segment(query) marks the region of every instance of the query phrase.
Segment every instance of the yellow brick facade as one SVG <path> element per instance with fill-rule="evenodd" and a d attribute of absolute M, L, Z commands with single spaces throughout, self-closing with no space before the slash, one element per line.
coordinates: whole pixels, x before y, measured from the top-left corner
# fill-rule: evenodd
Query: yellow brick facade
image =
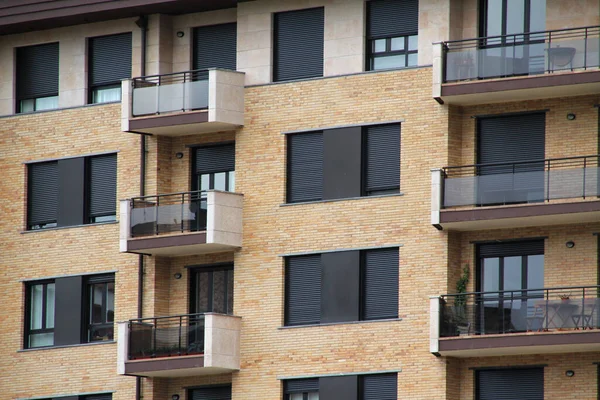
<path fill-rule="evenodd" d="M 598 95 L 532 100 L 470 106 L 440 105 L 431 98 L 432 72 L 427 41 L 419 40 L 420 67 L 377 72 L 349 73 L 332 55 L 325 78 L 270 84 L 264 66 L 251 63 L 273 44 L 263 37 L 273 12 L 319 6 L 326 6 L 326 16 L 351 32 L 361 50 L 352 57 L 353 69 L 365 46 L 364 34 L 349 28 L 343 0 L 277 2 L 262 0 L 233 9 L 175 16 L 153 16 L 151 28 L 151 71 L 163 73 L 189 67 L 191 27 L 238 20 L 240 37 L 253 37 L 257 43 L 242 40 L 237 63 L 245 62 L 248 85 L 245 90 L 245 126 L 234 131 L 172 137 L 148 136 L 145 140 L 145 195 L 191 191 L 192 146 L 235 141 L 236 192 L 243 194 L 243 242 L 239 251 L 177 257 L 144 256 L 142 313 L 145 318 L 189 313 L 190 267 L 234 262 L 234 315 L 242 317 L 240 372 L 219 375 L 140 379 L 142 400 L 169 399 L 174 393 L 187 400 L 187 389 L 203 385 L 232 383 L 233 399 L 282 400 L 283 378 L 398 371 L 398 400 L 475 399 L 474 368 L 545 365 L 545 399 L 595 399 L 598 395 L 596 382 L 600 353 L 575 353 L 465 358 L 437 357 L 430 353 L 429 297 L 453 292 L 462 267 L 468 264 L 471 274 L 468 291 L 476 291 L 475 241 L 545 237 L 545 287 L 598 285 L 598 223 L 457 232 L 436 230 L 431 224 L 431 169 L 476 163 L 476 120 L 471 116 L 546 110 L 546 159 L 597 154 L 599 147 Z M 119 224 L 109 223 L 27 232 L 27 163 L 110 152 L 118 153 L 117 200 L 140 195 L 141 135 L 121 132 L 121 104 L 78 106 L 84 95 L 78 91 L 68 104 L 76 107 L 23 115 L 7 115 L 0 118 L 0 164 L 2 168 L 0 214 L 0 301 L 0 399 L 40 399 L 99 392 L 113 392 L 113 400 L 135 399 L 136 377 L 117 375 L 117 334 L 114 342 L 24 350 L 25 284 L 30 281 L 63 276 L 114 272 L 116 281 L 115 322 L 138 317 L 138 255 L 119 252 Z M 400 247 L 398 319 L 303 327 L 284 327 L 284 255 L 387 246 Z M 286 133 L 344 126 L 392 122 L 401 123 L 400 195 L 286 205 Z M 419 24 L 428 42 L 451 37 L 472 37 L 470 23 L 476 19 L 476 1 L 423 1 L 425 14 Z M 133 18 L 51 30 L 47 40 L 67 40 L 89 25 L 95 35 L 132 30 Z M 12 113 L 12 72 L 0 72 L 0 113 Z M 1 54 L 8 55 L 15 46 L 36 44 L 41 33 L 0 37 Z M 80 76 L 60 91 L 82 90 Z M 434 10 L 441 6 L 448 16 L 437 25 Z M 139 58 L 140 39 L 138 30 L 134 35 L 134 60 Z M 556 24 L 556 2 L 551 1 L 549 22 Z M 448 27 L 454 15 L 461 15 L 461 27 Z M 363 1 L 352 0 L 352 9 L 364 13 Z M 587 23 L 598 23 L 597 13 L 582 19 Z M 184 39 L 170 38 L 178 30 L 185 32 Z M 574 378 L 564 376 L 567 369 L 575 370 Z M 574 122 L 566 119 L 567 113 L 577 114 Z M 566 248 L 567 241 L 575 242 L 575 248 Z M 71 45 L 80 50 L 82 39 Z M 134 61 L 134 75 L 141 69 Z"/>

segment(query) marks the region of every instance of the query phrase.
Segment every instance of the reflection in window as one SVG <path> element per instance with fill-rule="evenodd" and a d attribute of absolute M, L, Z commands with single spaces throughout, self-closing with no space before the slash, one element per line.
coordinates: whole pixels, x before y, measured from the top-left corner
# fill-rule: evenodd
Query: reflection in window
<path fill-rule="evenodd" d="M 403 36 L 371 40 L 370 70 L 377 70 L 404 67 L 416 66 L 418 63 L 418 35 L 412 35 L 410 36 Z"/>
<path fill-rule="evenodd" d="M 31 285 L 29 288 L 29 297 L 30 301 L 29 314 L 29 323 L 28 348 L 36 347 L 53 346 L 54 342 L 55 297 L 55 286 L 54 282 L 49 282 Z"/>
<path fill-rule="evenodd" d="M 114 336 L 114 303 L 115 285 L 113 276 L 105 278 L 95 278 L 93 282 L 90 282 L 88 286 L 89 306 L 89 316 L 88 341 L 113 340 Z"/>

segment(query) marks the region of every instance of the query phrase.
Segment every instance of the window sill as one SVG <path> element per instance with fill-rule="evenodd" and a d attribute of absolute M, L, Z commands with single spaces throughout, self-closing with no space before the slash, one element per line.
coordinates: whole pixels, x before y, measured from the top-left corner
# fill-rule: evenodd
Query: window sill
<path fill-rule="evenodd" d="M 120 222 L 118 221 L 112 221 L 108 222 L 103 222 L 86 224 L 57 227 L 47 228 L 31 230 L 22 231 L 19 233 L 24 234 L 26 234 L 42 232 L 51 231 L 61 230 L 65 229 L 78 228 L 94 226 L 110 225 L 117 224 Z"/>
<path fill-rule="evenodd" d="M 345 198 L 334 199 L 320 200 L 300 202 L 290 203 L 284 203 L 280 204 L 280 207 L 296 206 L 297 205 L 314 204 L 327 203 L 352 200 L 372 199 L 377 198 L 382 198 L 402 196 L 405 194 L 400 192 L 398 193 L 386 194 L 380 195 L 368 196 L 364 196 Z"/>
<path fill-rule="evenodd" d="M 385 322 L 402 321 L 402 318 L 391 318 L 387 319 L 371 320 L 353 321 L 349 321 L 329 323 L 315 324 L 300 325 L 286 326 L 281 326 L 276 329 L 283 330 L 299 328 L 321 327 L 324 326 L 344 325 L 367 324 Z"/>
<path fill-rule="evenodd" d="M 107 105 L 120 104 L 122 101 L 113 101 L 115 102 L 93 103 L 89 104 L 85 104 L 77 106 L 66 107 L 35 111 L 18 113 L 10 114 L 0 115 L 0 118 L 6 118 L 22 116 L 35 115 L 54 112 L 59 111 L 75 109 L 91 107 Z"/>
<path fill-rule="evenodd" d="M 23 352 L 41 351 L 44 350 L 60 349 L 76 347 L 81 347 L 101 345 L 114 344 L 118 342 L 114 340 L 108 340 L 106 341 L 99 341 L 87 343 L 75 344 L 68 345 L 52 346 L 41 347 L 26 349 L 21 349 L 17 350 L 18 353 Z"/>

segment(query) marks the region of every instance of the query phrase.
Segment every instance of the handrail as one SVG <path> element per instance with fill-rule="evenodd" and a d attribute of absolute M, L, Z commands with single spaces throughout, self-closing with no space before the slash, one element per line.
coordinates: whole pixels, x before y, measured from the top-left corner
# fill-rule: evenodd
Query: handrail
<path fill-rule="evenodd" d="M 456 43 L 471 41 L 482 41 L 492 39 L 502 39 L 502 38 L 518 36 L 533 35 L 548 34 L 560 32 L 566 32 L 578 30 L 585 30 L 589 29 L 596 28 L 600 29 L 600 25 L 592 25 L 590 26 L 578 27 L 570 28 L 539 31 L 524 32 L 511 34 L 499 35 L 493 36 L 479 37 L 464 39 L 460 39 L 444 41 L 433 43 L 435 44 L 439 43 L 443 44 Z"/>
<path fill-rule="evenodd" d="M 524 289 L 520 289 L 500 291 L 489 291 L 457 293 L 447 294 L 441 295 L 440 298 L 447 297 L 470 296 L 478 296 L 492 294 L 497 294 L 517 292 L 538 291 L 536 292 L 545 291 L 553 291 L 587 289 L 600 289 L 600 285 L 590 285 L 588 286 L 575 286 L 553 287 L 549 287 L 530 289 L 531 288 Z"/>
<path fill-rule="evenodd" d="M 190 313 L 188 314 L 181 314 L 168 316 L 152 317 L 130 319 L 129 322 L 142 322 L 148 320 L 154 321 L 155 320 L 172 319 L 174 318 L 191 317 L 203 316 L 207 313 Z"/>
<path fill-rule="evenodd" d="M 542 162 L 572 160 L 579 159 L 596 158 L 600 158 L 600 154 L 593 154 L 595 155 L 578 156 L 558 158 L 539 159 L 518 161 L 506 162 L 498 163 L 476 164 L 465 165 L 459 166 L 448 166 L 441 168 L 444 170 L 452 169 L 469 168 L 475 168 L 497 166 L 505 166 L 521 164 L 538 163 Z"/>
<path fill-rule="evenodd" d="M 176 72 L 172 73 L 162 74 L 149 75 L 131 78 L 133 80 L 146 80 L 150 78 L 166 77 L 171 76 L 186 74 L 190 74 L 202 72 L 207 72 L 211 69 L 198 69 L 196 70 L 192 70 Z"/>
<path fill-rule="evenodd" d="M 176 196 L 190 194 L 202 194 L 207 192 L 204 190 L 197 190 L 195 191 L 188 191 L 169 193 L 164 194 L 150 195 L 134 197 L 130 199 L 131 201 L 138 200 L 144 200 L 150 198 L 159 198 L 171 196 Z"/>

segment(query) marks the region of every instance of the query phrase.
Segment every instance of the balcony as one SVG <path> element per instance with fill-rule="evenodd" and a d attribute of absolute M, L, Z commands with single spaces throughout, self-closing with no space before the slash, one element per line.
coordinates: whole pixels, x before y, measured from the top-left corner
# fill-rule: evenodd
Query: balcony
<path fill-rule="evenodd" d="M 241 317 L 211 313 L 137 319 L 119 323 L 118 340 L 118 374 L 150 377 L 178 377 L 229 373 L 240 369 L 240 341 Z"/>
<path fill-rule="evenodd" d="M 439 229 L 464 231 L 578 223 L 600 221 L 600 182 L 599 155 L 554 159 L 536 160 L 514 163 L 482 164 L 432 169 L 432 200 L 431 223 Z"/>
<path fill-rule="evenodd" d="M 124 252 L 162 256 L 176 256 L 234 251 L 242 246 L 242 209 L 243 195 L 235 193 L 212 190 L 204 192 L 198 191 L 139 197 L 121 201 L 120 210 L 120 251 Z"/>
<path fill-rule="evenodd" d="M 570 287 L 491 292 L 483 292 L 445 295 L 430 298 L 430 351 L 436 355 L 454 357 L 474 357 L 575 352 L 600 351 L 599 309 L 600 305 L 600 285 L 587 287 Z"/>
<path fill-rule="evenodd" d="M 219 69 L 210 69 L 141 77 L 122 82 L 122 130 L 126 132 L 143 133 L 156 135 L 173 136 L 208 133 L 237 129 L 244 124 L 244 73 Z"/>
<path fill-rule="evenodd" d="M 598 93 L 600 86 L 600 27 L 594 26 L 559 30 L 525 33 L 442 42 L 434 45 L 434 73 L 433 96 L 439 103 L 465 105 L 581 95 Z"/>

